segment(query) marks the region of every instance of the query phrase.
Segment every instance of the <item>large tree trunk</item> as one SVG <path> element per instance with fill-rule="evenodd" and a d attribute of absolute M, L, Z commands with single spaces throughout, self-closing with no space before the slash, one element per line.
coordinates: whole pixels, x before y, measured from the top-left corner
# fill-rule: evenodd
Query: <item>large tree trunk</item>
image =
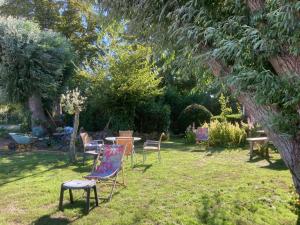
<path fill-rule="evenodd" d="M 285 164 L 291 172 L 296 191 L 300 196 L 300 142 L 296 139 L 279 133 L 275 131 L 270 125 L 270 116 L 277 114 L 270 108 L 265 106 L 259 105 L 248 95 L 241 94 L 238 98 L 241 103 L 246 107 L 247 112 L 249 112 L 255 119 L 257 121 L 263 126 L 266 131 L 267 135 L 272 142 L 278 150 Z"/>
<path fill-rule="evenodd" d="M 77 159 L 76 154 L 76 143 L 77 135 L 79 124 L 79 111 L 75 113 L 74 117 L 73 132 L 71 136 L 70 144 L 69 149 L 69 156 L 70 162 L 76 162 Z"/>
<path fill-rule="evenodd" d="M 53 118 L 58 119 L 59 119 L 62 114 L 62 109 L 61 105 L 60 98 L 58 98 L 54 100 L 52 114 Z"/>
<path fill-rule="evenodd" d="M 47 120 L 42 104 L 41 96 L 35 93 L 29 98 L 28 103 L 29 108 L 31 112 L 31 126 L 34 127 L 38 125 L 46 126 Z"/>
<path fill-rule="evenodd" d="M 270 125 L 271 121 L 270 120 L 271 117 L 276 115 L 277 111 L 272 107 L 258 104 L 251 95 L 250 93 L 239 93 L 237 97 L 240 103 L 245 106 L 247 112 L 253 116 L 255 120 L 263 126 L 266 131 L 267 135 L 272 142 L 279 151 L 282 158 L 285 164 L 291 172 L 295 188 L 298 194 L 300 195 L 300 140 L 282 134 L 274 130 Z M 225 66 L 219 61 L 215 59 L 212 59 L 206 62 L 215 76 L 220 77 L 228 76 L 230 73 L 230 69 Z M 237 89 L 233 86 L 228 86 L 233 93 Z"/>

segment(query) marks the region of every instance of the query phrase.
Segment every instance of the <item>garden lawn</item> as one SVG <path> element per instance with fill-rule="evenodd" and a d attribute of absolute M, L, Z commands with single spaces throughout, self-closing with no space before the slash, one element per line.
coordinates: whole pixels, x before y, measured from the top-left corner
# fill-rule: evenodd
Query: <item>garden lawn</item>
<path fill-rule="evenodd" d="M 294 212 L 294 207 L 291 203 L 293 195 L 291 191 L 292 182 L 289 172 L 284 166 L 277 153 L 271 153 L 272 164 L 261 158 L 255 158 L 252 162 L 248 162 L 248 149 L 211 149 L 207 151 L 198 146 L 187 146 L 179 140 L 172 142 L 164 142 L 162 146 L 162 162 L 158 163 L 155 153 L 151 154 L 147 157 L 146 165 L 142 165 L 142 154 L 137 154 L 137 165 L 131 170 L 130 165 L 130 159 L 125 160 L 127 188 L 118 187 L 117 192 L 110 203 L 101 203 L 99 207 L 92 209 L 88 215 L 84 214 L 85 201 L 82 191 L 74 191 L 75 204 L 71 205 L 66 191 L 65 198 L 64 212 L 58 211 L 58 203 L 60 186 L 62 182 L 72 179 L 80 179 L 90 171 L 92 160 L 84 166 L 67 164 L 67 156 L 61 153 L 42 152 L 20 153 L 9 156 L 1 156 L 0 161 L 0 224 L 88 224 L 92 225 L 97 224 L 210 224 L 280 224 L 285 225 L 297 223 L 298 216 Z M 99 185 L 99 192 L 102 197 L 107 196 L 109 189 Z M 90 200 L 92 206 L 95 200 Z"/>

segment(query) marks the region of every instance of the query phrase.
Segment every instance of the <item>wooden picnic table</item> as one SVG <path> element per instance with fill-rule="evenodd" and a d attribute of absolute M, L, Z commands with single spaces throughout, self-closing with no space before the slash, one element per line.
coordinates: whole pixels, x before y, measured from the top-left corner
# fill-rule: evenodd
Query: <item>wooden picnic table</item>
<path fill-rule="evenodd" d="M 250 147 L 250 160 L 252 160 L 253 156 L 254 144 L 256 143 L 260 143 L 264 144 L 268 142 L 269 138 L 268 140 L 268 137 L 250 137 L 252 138 L 248 138 L 245 140 L 249 141 Z M 267 148 L 266 156 L 269 157 L 268 149 Z"/>

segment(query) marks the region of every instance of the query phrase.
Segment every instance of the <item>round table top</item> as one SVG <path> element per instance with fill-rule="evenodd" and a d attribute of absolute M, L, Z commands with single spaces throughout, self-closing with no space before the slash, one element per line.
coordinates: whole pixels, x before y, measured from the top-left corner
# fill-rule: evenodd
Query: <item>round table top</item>
<path fill-rule="evenodd" d="M 263 130 L 260 130 L 256 131 L 256 133 L 264 134 L 266 132 Z"/>
<path fill-rule="evenodd" d="M 71 180 L 73 181 L 68 181 L 63 183 L 63 185 L 65 188 L 74 189 L 81 189 L 89 187 L 92 187 L 96 185 L 96 181 L 94 180 Z"/>
<path fill-rule="evenodd" d="M 115 140 L 116 142 L 116 138 L 118 137 L 106 137 L 105 140 L 114 142 Z M 139 137 L 131 137 L 135 140 L 133 141 L 139 141 L 142 139 Z M 127 137 L 122 137 L 125 138 Z"/>
<path fill-rule="evenodd" d="M 251 137 L 253 138 L 248 138 L 245 140 L 250 141 L 259 141 L 268 140 L 268 137 Z"/>

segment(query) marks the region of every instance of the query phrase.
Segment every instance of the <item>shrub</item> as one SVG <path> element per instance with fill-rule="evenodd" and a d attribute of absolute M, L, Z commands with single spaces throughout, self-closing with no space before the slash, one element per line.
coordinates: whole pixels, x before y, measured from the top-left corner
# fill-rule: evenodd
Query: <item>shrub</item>
<path fill-rule="evenodd" d="M 197 104 L 193 104 L 188 106 L 181 112 L 178 119 L 180 126 L 181 130 L 185 130 L 190 124 L 195 123 L 196 128 L 205 122 L 209 122 L 212 115 L 210 111 L 208 109 L 201 105 Z"/>
<path fill-rule="evenodd" d="M 243 120 L 243 115 L 238 113 L 239 114 L 234 114 L 226 115 L 225 117 L 226 121 L 233 123 L 238 122 L 236 123 L 241 123 Z M 217 115 L 219 116 L 214 116 L 210 118 L 213 120 L 217 120 L 221 122 L 225 120 L 224 119 L 221 115 Z"/>
<path fill-rule="evenodd" d="M 169 130 L 170 122 L 170 116 L 171 112 L 170 107 L 159 102 L 156 102 L 152 101 L 139 105 L 139 106 L 136 111 L 135 124 L 136 129 L 140 132 L 146 133 L 167 131 Z"/>
<path fill-rule="evenodd" d="M 233 147 L 240 146 L 244 144 L 245 144 L 246 136 L 246 131 L 244 127 L 242 127 L 237 123 L 232 123 L 224 121 L 225 122 L 221 122 L 217 120 L 213 120 L 215 121 L 212 121 L 208 124 L 204 124 L 204 127 L 208 127 L 209 129 L 209 144 L 212 146 L 228 146 Z"/>
<path fill-rule="evenodd" d="M 196 142 L 196 134 L 194 132 L 190 131 L 186 131 L 185 134 L 185 135 L 184 139 L 186 144 L 195 144 Z"/>

